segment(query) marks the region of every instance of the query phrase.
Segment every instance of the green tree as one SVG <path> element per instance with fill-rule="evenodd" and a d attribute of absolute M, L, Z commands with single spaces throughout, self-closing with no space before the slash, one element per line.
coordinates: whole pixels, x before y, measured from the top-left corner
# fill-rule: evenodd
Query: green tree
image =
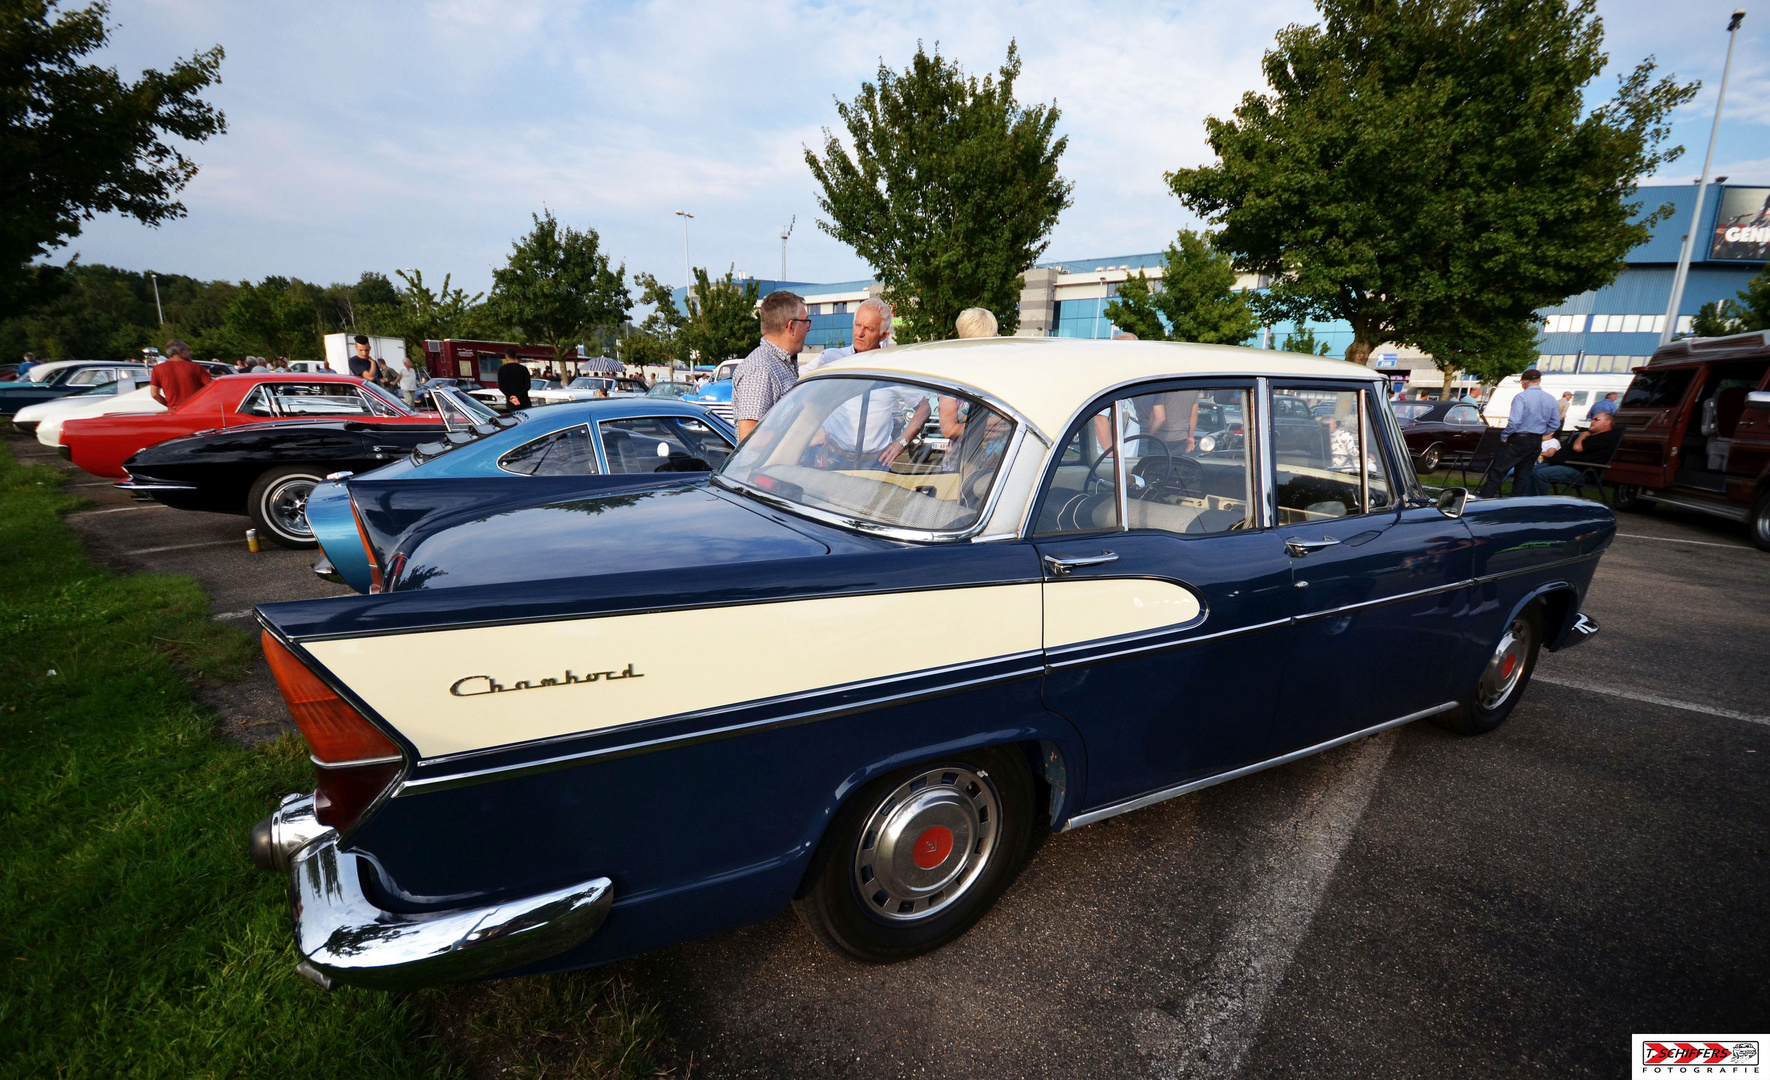
<path fill-rule="evenodd" d="M 1740 321 L 1732 314 L 1733 305 L 1730 300 L 1704 302 L 1692 320 L 1691 337 L 1718 337 L 1736 333 L 1741 331 Z"/>
<path fill-rule="evenodd" d="M 759 284 L 753 280 L 738 282 L 731 268 L 721 279 L 710 280 L 706 269 L 696 267 L 694 271 L 695 285 L 686 298 L 687 313 L 678 333 L 682 349 L 697 362 L 715 364 L 730 358 L 745 356 L 760 344 L 760 327 L 756 309 L 759 302 Z"/>
<path fill-rule="evenodd" d="M 225 117 L 199 96 L 218 79 L 223 50 L 217 46 L 175 63 L 165 72 L 146 70 L 137 81 L 126 81 L 112 68 L 79 62 L 108 44 L 108 5 L 102 2 L 61 14 L 53 0 L 11 0 L 0 18 L 0 111 L 5 119 L 0 151 L 0 303 L 18 303 L 37 287 L 66 282 L 28 269 L 27 264 L 78 235 L 85 219 L 115 211 L 151 226 L 184 215 L 185 207 L 174 197 L 198 171 L 179 144 L 201 142 L 225 130 Z"/>
<path fill-rule="evenodd" d="M 243 281 L 226 311 L 216 343 L 224 345 L 226 352 L 235 355 L 288 356 L 294 358 L 312 358 L 321 355 L 322 325 L 316 288 L 300 280 L 269 276 L 255 286 Z"/>
<path fill-rule="evenodd" d="M 594 229 L 579 230 L 560 225 L 550 210 L 533 216 L 534 229 L 516 241 L 506 266 L 493 272 L 494 285 L 487 303 L 488 315 L 523 338 L 551 345 L 561 356 L 578 342 L 616 331 L 626 321 L 631 299 L 624 283 L 625 267 L 611 268 L 609 257 L 600 251 L 600 237 Z"/>
<path fill-rule="evenodd" d="M 433 289 L 424 282 L 421 270 L 395 270 L 403 286 L 396 290 L 388 283 L 393 303 L 379 301 L 356 308 L 363 332 L 404 338 L 408 358 L 423 357 L 423 341 L 452 338 L 474 338 L 487 329 L 482 303 L 484 293 L 468 295 L 463 288 L 451 286 L 452 275 L 446 273 L 440 289 Z"/>
<path fill-rule="evenodd" d="M 1117 300 L 1106 305 L 1104 313 L 1117 328 L 1130 331 L 1145 340 L 1168 340 L 1237 345 L 1256 333 L 1259 323 L 1246 296 L 1233 288 L 1237 276 L 1230 259 L 1210 246 L 1208 238 L 1190 230 L 1182 230 L 1166 252 L 1163 275 L 1159 283 L 1149 281 L 1141 271 L 1120 286 Z"/>
<path fill-rule="evenodd" d="M 1268 319 L 1345 320 L 1355 333 L 1346 358 L 1361 364 L 1383 340 L 1417 345 L 1434 354 L 1441 367 L 1513 371 L 1533 360 L 1537 309 L 1614 280 L 1627 251 L 1643 242 L 1670 206 L 1636 217 L 1635 181 L 1682 153 L 1681 146 L 1661 151 L 1669 110 L 1693 97 L 1696 85 L 1655 78 L 1651 59 L 1624 75 L 1614 99 L 1588 107 L 1584 89 L 1607 62 L 1594 0 L 1318 0 L 1323 25 L 1287 27 L 1263 60 L 1270 93 L 1246 93 L 1231 119 L 1208 118 L 1207 132 L 1217 163 L 1167 174 L 1171 188 L 1190 207 L 1221 227 L 1214 241 L 1241 269 L 1274 277 L 1260 313 Z"/>
<path fill-rule="evenodd" d="M 997 76 L 967 77 L 957 65 L 919 48 L 908 69 L 899 74 L 880 64 L 876 83 L 864 82 L 853 103 L 835 103 L 854 150 L 853 154 L 826 128 L 822 158 L 808 148 L 803 156 L 821 189 L 817 204 L 829 218 L 817 226 L 850 246 L 873 267 L 897 316 L 895 335 L 904 342 L 953 337 L 957 314 L 977 305 L 994 312 L 1002 334 L 1012 334 L 1017 325 L 1020 276 L 1044 251 L 1060 212 L 1070 205 L 1072 185 L 1060 176 L 1056 165 L 1068 142 L 1054 135 L 1060 114 L 1055 105 L 1023 107 L 1013 95 L 1021 64 L 1013 43 Z"/>
<path fill-rule="evenodd" d="M 1330 344 L 1325 341 L 1318 341 L 1311 326 L 1299 323 L 1294 330 L 1288 333 L 1281 347 L 1282 351 L 1309 355 L 1330 356 Z"/>
<path fill-rule="evenodd" d="M 625 364 L 644 366 L 674 365 L 687 359 L 680 332 L 684 318 L 675 304 L 671 287 L 660 282 L 650 273 L 634 274 L 633 281 L 641 290 L 639 303 L 653 306 L 653 311 L 617 344 L 617 356 Z"/>

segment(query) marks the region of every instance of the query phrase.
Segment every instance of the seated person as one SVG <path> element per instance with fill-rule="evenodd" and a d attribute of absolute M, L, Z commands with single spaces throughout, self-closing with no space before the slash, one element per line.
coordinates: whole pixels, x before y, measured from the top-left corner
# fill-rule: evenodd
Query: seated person
<path fill-rule="evenodd" d="M 1578 479 L 1587 466 L 1609 462 L 1626 429 L 1616 422 L 1613 413 L 1603 412 L 1592 416 L 1589 428 L 1574 438 L 1570 444 L 1560 449 L 1547 463 L 1537 466 L 1534 472 L 1534 495 L 1549 495 L 1553 483 L 1570 483 Z"/>

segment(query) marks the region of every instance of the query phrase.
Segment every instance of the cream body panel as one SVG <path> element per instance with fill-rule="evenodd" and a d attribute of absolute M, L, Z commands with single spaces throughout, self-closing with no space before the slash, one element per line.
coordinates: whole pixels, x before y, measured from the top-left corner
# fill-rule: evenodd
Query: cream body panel
<path fill-rule="evenodd" d="M 305 647 L 342 682 L 406 736 L 426 758 L 576 733 L 1037 650 L 1041 644 L 1041 587 L 1039 583 L 909 593 L 840 597 L 310 642 Z M 568 672 L 581 680 L 596 672 L 596 681 L 543 686 L 541 679 L 563 680 Z M 505 691 L 484 692 L 494 679 Z"/>
<path fill-rule="evenodd" d="M 1203 610 L 1194 592 L 1172 582 L 1138 578 L 1108 579 L 1074 578 L 1048 582 L 1045 587 L 1045 644 L 1048 649 L 1188 624 L 1197 620 Z"/>

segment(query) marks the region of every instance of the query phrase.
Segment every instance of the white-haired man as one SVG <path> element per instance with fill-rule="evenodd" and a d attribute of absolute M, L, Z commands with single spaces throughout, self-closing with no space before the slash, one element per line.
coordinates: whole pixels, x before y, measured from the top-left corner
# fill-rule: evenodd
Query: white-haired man
<path fill-rule="evenodd" d="M 998 332 L 998 323 L 996 317 L 987 309 L 979 307 L 964 309 L 956 319 L 956 333 L 960 339 L 996 337 Z"/>
<path fill-rule="evenodd" d="M 888 466 L 899 457 L 920 434 L 931 412 L 927 396 L 896 385 L 858 393 L 833 410 L 815 440 L 819 445 L 851 451 L 855 457 Z M 889 330 L 890 307 L 881 300 L 871 297 L 861 303 L 854 316 L 853 345 L 824 351 L 816 366 L 879 350 Z M 861 431 L 864 399 L 865 425 Z"/>
<path fill-rule="evenodd" d="M 882 300 L 875 297 L 860 302 L 855 313 L 852 331 L 853 343 L 847 346 L 825 349 L 813 360 L 801 365 L 801 374 L 831 362 L 884 347 L 888 341 L 892 309 Z"/>

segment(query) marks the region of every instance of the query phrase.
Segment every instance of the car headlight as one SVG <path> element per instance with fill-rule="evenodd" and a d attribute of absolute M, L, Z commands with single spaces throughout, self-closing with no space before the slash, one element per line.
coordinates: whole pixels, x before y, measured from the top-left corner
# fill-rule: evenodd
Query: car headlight
<path fill-rule="evenodd" d="M 1215 449 L 1216 441 L 1212 436 L 1207 435 L 1198 439 L 1196 445 L 1200 453 L 1210 453 Z"/>

